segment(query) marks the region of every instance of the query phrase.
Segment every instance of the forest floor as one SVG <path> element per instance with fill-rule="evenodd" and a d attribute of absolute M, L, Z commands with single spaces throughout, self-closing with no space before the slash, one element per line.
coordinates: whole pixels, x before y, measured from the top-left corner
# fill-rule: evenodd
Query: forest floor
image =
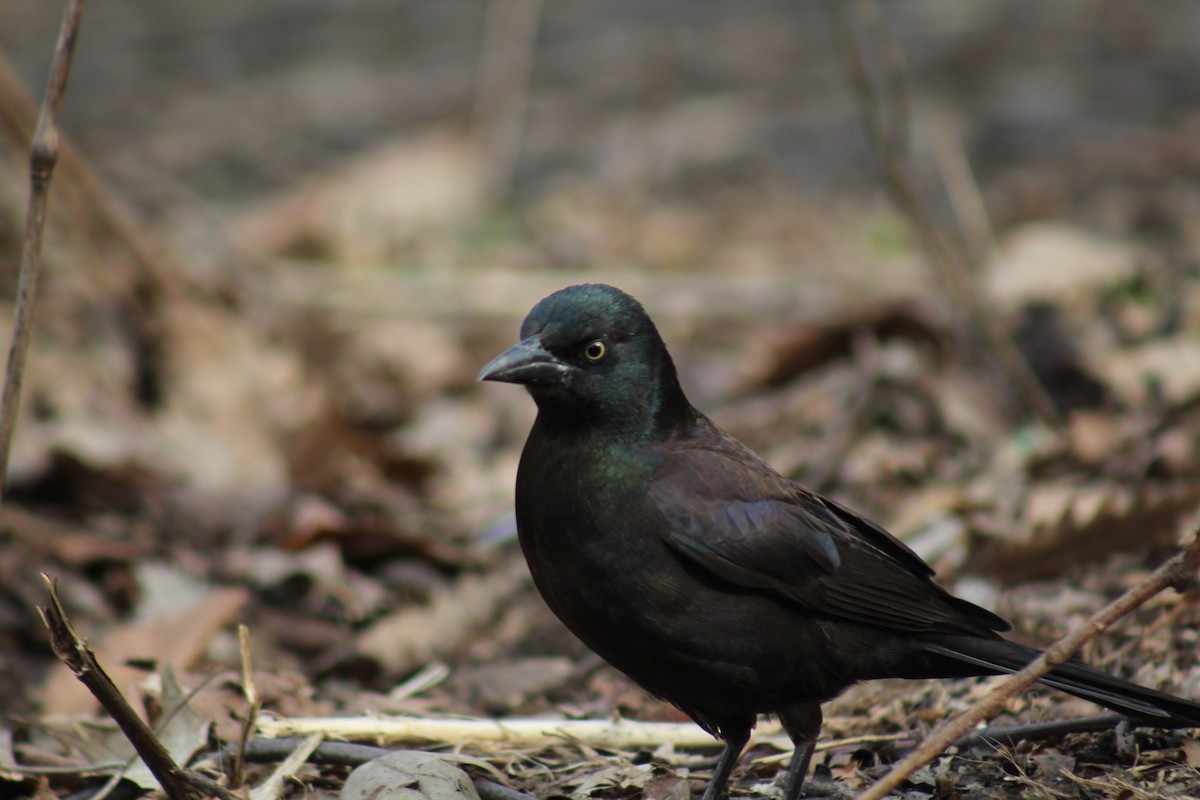
<path fill-rule="evenodd" d="M 830 15 L 802 4 L 558 3 L 543 7 L 534 46 L 521 48 L 525 2 L 167 3 L 158 8 L 119 0 L 87 8 L 63 128 L 81 155 L 57 172 L 36 330 L 0 525 L 0 781 L 0 794 L 88 797 L 133 751 L 46 642 L 44 573 L 56 579 L 66 610 L 119 686 L 153 720 L 175 757 L 193 763 L 240 739 L 247 713 L 237 625 L 246 625 L 261 710 L 256 742 L 287 718 L 541 719 L 550 738 L 490 742 L 460 733 L 389 744 L 458 755 L 475 771 L 538 797 L 686 800 L 713 768 L 718 742 L 645 738 L 628 745 L 570 735 L 567 721 L 586 719 L 691 723 L 597 659 L 562 627 L 535 594 L 515 541 L 512 496 L 517 460 L 535 410 L 523 390 L 474 382 L 481 365 L 516 340 L 522 315 L 541 297 L 568 284 L 601 279 L 635 294 L 659 324 L 693 402 L 780 469 L 885 525 L 934 565 L 944 586 L 1007 617 L 1021 642 L 1048 645 L 1176 552 L 1200 502 L 1200 87 L 1193 4 L 884 4 L 893 40 L 866 24 L 867 54 L 902 52 L 912 143 L 907 169 L 923 215 L 957 254 L 977 305 L 937 269 L 888 194 Z M 1200 797 L 1200 741 L 1193 732 L 1118 729 L 957 748 L 912 777 L 903 798 Z M 865 787 L 941 722 L 981 698 L 988 681 L 880 681 L 854 688 L 827 706 L 816 788 L 842 796 Z M 1086 661 L 1146 685 L 1200 699 L 1200 597 L 1166 592 L 1084 647 Z M 0 7 L 0 65 L 37 97 L 60 10 L 31 0 Z M 0 276 L 14 286 L 28 160 L 18 135 L 0 126 Z M 733 784 L 734 797 L 772 797 L 790 746 L 765 719 Z M 1010 702 L 993 726 L 1098 714 L 1087 702 L 1040 688 Z M 978 334 L 985 320 L 1025 357 L 1045 395 L 1042 413 Z M 340 790 L 348 766 L 302 766 L 288 792 Z M 0 80 L 0 111 L 21 112 L 11 82 Z M 250 765 L 247 783 L 258 787 L 279 759 Z"/>

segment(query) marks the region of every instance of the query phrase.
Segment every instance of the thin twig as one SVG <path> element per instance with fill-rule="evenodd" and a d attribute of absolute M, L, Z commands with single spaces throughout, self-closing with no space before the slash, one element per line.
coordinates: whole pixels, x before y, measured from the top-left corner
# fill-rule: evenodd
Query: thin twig
<path fill-rule="evenodd" d="M 963 238 L 968 256 L 968 266 L 976 270 L 989 260 L 994 248 L 994 237 L 985 202 L 959 132 L 947 113 L 934 119 L 928 127 L 940 176 Z"/>
<path fill-rule="evenodd" d="M 1092 615 L 1078 628 L 1056 642 L 1022 670 L 997 681 L 993 689 L 978 703 L 931 735 L 915 750 L 899 762 L 882 778 L 858 796 L 858 800 L 882 800 L 889 792 L 898 787 L 915 771 L 931 761 L 968 732 L 979 722 L 1001 710 L 1010 699 L 1031 686 L 1055 668 L 1069 660 L 1080 647 L 1152 597 L 1169 587 L 1182 591 L 1194 579 L 1200 567 L 1200 525 L 1192 531 L 1191 541 L 1186 549 L 1165 563 L 1144 580 L 1116 600 Z"/>
<path fill-rule="evenodd" d="M 990 311 L 973 281 L 967 254 L 956 248 L 942 235 L 921 199 L 907 170 L 904 131 L 908 114 L 904 73 L 899 49 L 877 7 L 869 0 L 833 0 L 836 38 L 845 58 L 852 85 L 862 105 L 869 135 L 877 148 L 886 189 L 926 252 L 944 290 L 962 343 L 979 341 L 1002 371 L 1005 385 L 1051 428 L 1061 431 L 1063 423 L 1056 406 L 997 318 Z M 888 57 L 886 79 L 888 95 L 885 99 L 872 81 L 866 54 L 868 47 L 860 41 L 852 14 L 875 33 L 871 52 L 882 50 Z M 896 122 L 889 126 L 886 121 L 888 109 Z"/>
<path fill-rule="evenodd" d="M 90 691 L 120 728 L 168 796 L 174 800 L 198 800 L 212 795 L 231 800 L 239 800 L 236 795 L 204 777 L 179 766 L 166 748 L 137 713 L 106 673 L 93 652 L 74 630 L 62 606 L 55 582 L 43 573 L 49 604 L 39 610 L 50 633 L 50 642 L 55 653 Z"/>
<path fill-rule="evenodd" d="M 280 763 L 265 782 L 251 791 L 250 800 L 278 800 L 284 793 L 287 781 L 297 775 L 312 754 L 322 742 L 325 737 L 320 733 L 313 733 L 300 742 Z"/>
<path fill-rule="evenodd" d="M 83 0 L 68 0 L 61 24 L 46 90 L 31 147 L 30 166 L 30 194 L 27 206 L 18 283 L 14 329 L 8 357 L 4 386 L 0 401 L 0 500 L 7 484 L 8 460 L 17 414 L 27 354 L 32 332 L 33 311 L 41 265 L 42 238 L 45 226 L 50 182 L 58 159 L 59 145 L 58 119 L 64 98 L 83 10 Z"/>
<path fill-rule="evenodd" d="M 483 149 L 487 162 L 487 192 L 493 201 L 503 199 L 508 195 L 519 158 L 527 114 L 529 85 L 542 9 L 542 0 L 490 0 L 488 4 L 477 79 L 473 118 L 473 133 Z"/>
<path fill-rule="evenodd" d="M 1036 741 L 1059 737 L 1069 734 L 1111 730 L 1124 722 L 1129 722 L 1129 718 L 1121 713 L 1111 712 L 1070 719 L 1055 720 L 1000 727 L 990 727 L 972 731 L 962 737 L 954 743 L 954 747 L 963 748 L 986 744 L 1006 746 L 1012 746 L 1021 742 Z"/>

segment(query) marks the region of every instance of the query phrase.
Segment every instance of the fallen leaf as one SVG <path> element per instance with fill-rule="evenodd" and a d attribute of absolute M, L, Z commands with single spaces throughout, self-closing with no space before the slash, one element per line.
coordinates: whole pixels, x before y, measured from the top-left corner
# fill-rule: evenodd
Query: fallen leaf
<path fill-rule="evenodd" d="M 1138 250 L 1125 242 L 1105 239 L 1082 229 L 1058 222 L 1040 222 L 1026 225 L 1015 230 L 999 243 L 994 258 L 986 267 L 985 282 L 987 294 L 995 301 L 1012 308 L 1037 300 L 1059 300 L 1130 278 L 1138 265 Z"/>
<path fill-rule="evenodd" d="M 1029 502 L 1029 535 L 1020 540 L 981 546 L 968 563 L 971 570 L 1003 582 L 1012 583 L 1056 576 L 1078 565 L 1159 542 L 1174 542 L 1179 521 L 1193 510 L 1200 497 L 1200 486 L 1190 483 L 1164 487 L 1148 485 L 1132 492 L 1114 484 L 1084 489 L 1046 482 L 1036 487 Z"/>
<path fill-rule="evenodd" d="M 470 777 L 459 767 L 442 757 L 431 753 L 410 750 L 393 752 L 367 762 L 353 770 L 344 783 L 340 796 L 344 800 L 478 800 L 478 793 Z"/>
<path fill-rule="evenodd" d="M 214 635 L 233 621 L 247 600 L 248 594 L 243 588 L 219 588 L 211 591 L 200 601 L 185 609 L 147 620 L 122 624 L 109 630 L 100 644 L 94 647 L 97 659 L 118 687 L 128 697 L 137 697 L 144 673 L 125 664 L 133 659 L 152 660 L 182 671 L 190 667 L 204 651 Z M 49 715 L 75 716 L 89 712 L 96 707 L 96 700 L 64 664 L 56 664 L 41 692 L 44 714 Z"/>
<path fill-rule="evenodd" d="M 659 772 L 651 777 L 644 785 L 642 795 L 642 800 L 690 800 L 692 794 L 690 781 L 685 778 L 669 772 Z"/>
<path fill-rule="evenodd" d="M 178 684 L 171 668 L 164 665 L 157 671 L 161 689 L 160 701 L 164 717 L 154 733 L 178 766 L 186 766 L 197 752 L 207 744 L 211 720 L 201 716 L 190 706 L 187 695 Z M 143 788 L 153 790 L 161 788 L 157 780 L 139 757 L 121 776 Z"/>
<path fill-rule="evenodd" d="M 468 641 L 496 617 L 503 603 L 527 585 L 530 579 L 528 569 L 523 560 L 514 558 L 502 563 L 487 573 L 464 575 L 452 586 L 437 593 L 429 603 L 413 608 L 405 608 L 379 620 L 363 631 L 358 640 L 358 652 L 375 660 L 393 673 L 403 672 L 454 650 Z"/>
<path fill-rule="evenodd" d="M 1181 748 L 1184 754 L 1186 763 L 1189 767 L 1196 768 L 1200 768 L 1200 740 L 1194 739 L 1184 739 L 1181 743 Z"/>

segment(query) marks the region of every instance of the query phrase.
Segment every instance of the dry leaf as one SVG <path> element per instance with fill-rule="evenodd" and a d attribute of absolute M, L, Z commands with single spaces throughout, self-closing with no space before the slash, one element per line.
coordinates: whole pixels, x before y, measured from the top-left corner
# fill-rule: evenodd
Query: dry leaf
<path fill-rule="evenodd" d="M 403 609 L 379 620 L 363 631 L 358 640 L 358 653 L 374 659 L 391 672 L 397 673 L 414 668 L 438 656 L 451 652 L 471 639 L 486 625 L 494 620 L 503 604 L 529 584 L 529 570 L 522 559 L 509 558 L 487 573 L 463 575 L 453 586 L 438 592 L 430 602 L 419 607 Z"/>
<path fill-rule="evenodd" d="M 346 780 L 340 795 L 343 800 L 479 800 L 478 793 L 470 777 L 461 769 L 441 756 L 419 751 L 396 751 L 372 760 L 354 769 Z"/>
<path fill-rule="evenodd" d="M 177 684 L 172 668 L 163 664 L 158 672 L 161 689 L 160 705 L 165 716 L 154 732 L 177 765 L 186 766 L 197 752 L 207 744 L 211 720 L 201 716 L 189 705 L 187 693 Z M 145 789 L 155 790 L 160 788 L 157 780 L 140 757 L 122 776 Z"/>
<path fill-rule="evenodd" d="M 129 697 L 137 697 L 144 673 L 125 665 L 130 660 L 153 660 L 182 671 L 191 666 L 207 647 L 213 636 L 233 621 L 245 603 L 248 595 L 243 588 L 219 588 L 211 591 L 200 601 L 184 610 L 165 614 L 154 619 L 122 624 L 107 631 L 101 643 L 94 647 L 97 658 L 119 689 Z M 97 706 L 95 699 L 64 664 L 56 664 L 43 688 L 41 696 L 44 714 L 71 716 L 87 713 Z"/>
<path fill-rule="evenodd" d="M 251 254 L 317 256 L 342 263 L 375 264 L 390 260 L 402 237 L 418 227 L 461 219 L 478 208 L 484 197 L 484 175 L 476 147 L 470 138 L 442 127 L 406 138 L 389 141 L 356 156 L 326 175 L 317 176 L 241 222 L 232 237 L 237 245 Z"/>
<path fill-rule="evenodd" d="M 1135 492 L 1113 485 L 1084 490 L 1056 484 L 1042 484 L 1035 488 L 1030 501 L 1029 516 L 1041 522 L 1030 525 L 1027 538 L 983 547 L 969 562 L 971 569 L 996 580 L 1011 583 L 1056 576 L 1079 564 L 1158 543 L 1172 543 L 1176 540 L 1180 521 L 1195 508 L 1200 498 L 1200 486 L 1186 483 L 1176 486 L 1145 486 Z"/>
<path fill-rule="evenodd" d="M 993 260 L 987 267 L 986 284 L 988 295 L 994 300 L 1012 308 L 1037 300 L 1060 300 L 1128 279 L 1134 275 L 1138 262 L 1138 250 L 1125 242 L 1104 239 L 1081 229 L 1057 222 L 1040 222 L 1019 227 L 1000 242 Z"/>
<path fill-rule="evenodd" d="M 1184 754 L 1187 765 L 1193 768 L 1200 768 L 1200 740 L 1188 738 L 1182 741 L 1180 746 Z"/>
<path fill-rule="evenodd" d="M 692 795 L 690 782 L 684 777 L 668 772 L 661 772 L 652 776 L 644 785 L 642 793 L 642 800 L 690 800 Z"/>
<path fill-rule="evenodd" d="M 513 661 L 502 661 L 457 671 L 451 680 L 452 685 L 464 689 L 488 710 L 509 709 L 518 706 L 530 696 L 541 694 L 561 684 L 577 674 L 577 669 L 573 660 L 563 657 L 548 656 L 523 658 Z"/>
<path fill-rule="evenodd" d="M 1070 449 L 1083 465 L 1096 465 L 1126 444 L 1130 435 L 1138 429 L 1138 421 L 1127 416 L 1108 412 L 1079 410 L 1068 416 L 1068 433 Z"/>
<path fill-rule="evenodd" d="M 1096 367 L 1110 386 L 1131 406 L 1141 406 L 1150 398 L 1160 394 L 1170 404 L 1183 404 L 1200 394 L 1200 342 L 1194 332 L 1188 332 L 1171 338 L 1157 339 L 1135 347 L 1111 352 L 1097 361 Z"/>

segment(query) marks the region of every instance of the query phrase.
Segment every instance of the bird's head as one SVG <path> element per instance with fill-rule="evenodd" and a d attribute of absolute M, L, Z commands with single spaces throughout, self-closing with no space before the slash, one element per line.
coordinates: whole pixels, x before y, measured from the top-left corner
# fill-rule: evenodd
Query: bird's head
<path fill-rule="evenodd" d="M 649 436 L 681 421 L 692 410 L 678 384 L 674 365 L 653 322 L 636 299 L 613 287 L 600 284 L 583 284 L 566 288 L 544 298 L 532 309 L 521 327 L 521 341 L 492 360 L 481 372 L 478 379 L 522 384 L 530 391 L 542 414 L 564 424 L 625 429 Z"/>

